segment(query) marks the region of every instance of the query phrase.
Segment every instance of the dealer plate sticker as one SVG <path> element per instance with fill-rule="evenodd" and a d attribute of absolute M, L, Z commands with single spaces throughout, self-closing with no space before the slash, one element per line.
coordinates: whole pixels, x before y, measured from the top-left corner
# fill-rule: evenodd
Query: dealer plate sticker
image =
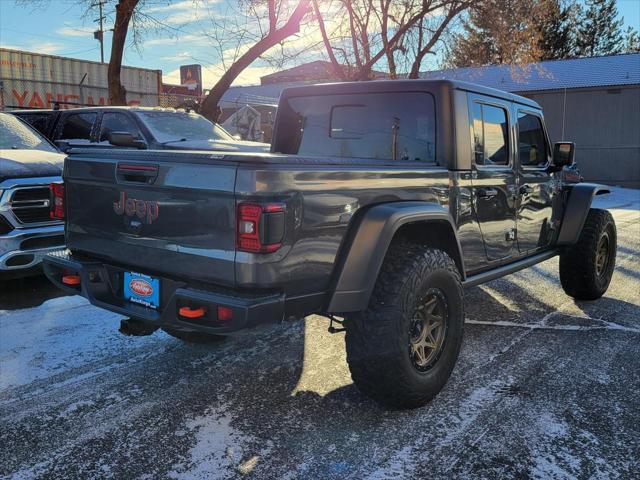
<path fill-rule="evenodd" d="M 160 301 L 160 280 L 143 274 L 132 272 L 125 272 L 124 279 L 124 295 L 126 299 L 134 303 L 140 304 L 150 308 L 158 308 Z"/>

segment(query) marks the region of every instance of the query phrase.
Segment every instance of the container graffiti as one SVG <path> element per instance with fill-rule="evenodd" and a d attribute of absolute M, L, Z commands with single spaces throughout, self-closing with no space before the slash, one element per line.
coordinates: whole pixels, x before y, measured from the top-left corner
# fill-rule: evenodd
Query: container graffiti
<path fill-rule="evenodd" d="M 57 102 L 60 108 L 69 108 L 80 105 L 104 105 L 108 104 L 107 64 L 0 48 L 0 105 L 1 109 L 22 108 L 53 108 Z M 127 92 L 127 104 L 132 105 L 157 106 L 162 85 L 162 71 L 156 70 L 144 69 L 124 66 L 120 77 Z"/>

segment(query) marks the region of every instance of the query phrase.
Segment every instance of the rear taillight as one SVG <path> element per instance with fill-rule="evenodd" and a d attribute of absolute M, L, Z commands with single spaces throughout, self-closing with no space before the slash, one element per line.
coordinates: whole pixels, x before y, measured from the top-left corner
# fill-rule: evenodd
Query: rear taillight
<path fill-rule="evenodd" d="M 64 189 L 64 183 L 51 183 L 50 186 L 51 193 L 50 210 L 50 218 L 56 220 L 65 220 Z"/>
<path fill-rule="evenodd" d="M 246 203 L 242 203 L 238 205 L 237 238 L 237 246 L 238 250 L 255 253 L 271 253 L 276 251 L 281 247 L 284 234 L 285 224 L 285 208 L 283 204 L 277 203 L 262 204 Z"/>

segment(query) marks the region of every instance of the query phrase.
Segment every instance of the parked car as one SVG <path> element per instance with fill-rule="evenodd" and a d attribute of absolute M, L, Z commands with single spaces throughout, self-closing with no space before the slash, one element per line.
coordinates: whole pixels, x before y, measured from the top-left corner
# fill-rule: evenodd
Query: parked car
<path fill-rule="evenodd" d="M 0 279 L 4 279 L 27 275 L 39 271 L 42 258 L 48 251 L 60 249 L 64 244 L 63 221 L 50 219 L 50 183 L 60 183 L 64 157 L 46 138 L 16 117 L 5 113 L 0 113 Z"/>
<path fill-rule="evenodd" d="M 196 152 L 166 152 L 77 150 L 65 160 L 64 206 L 69 250 L 52 253 L 45 258 L 46 275 L 61 288 L 87 297 L 91 303 L 129 317 L 120 326 L 124 334 L 148 334 L 159 328 L 180 339 L 201 341 L 266 322 L 318 313 L 329 318 L 332 333 L 346 328 L 347 361 L 356 387 L 378 401 L 395 409 L 422 406 L 444 387 L 455 365 L 462 342 L 465 286 L 474 286 L 521 270 L 558 255 L 561 286 L 573 299 L 594 300 L 602 296 L 609 286 L 616 258 L 616 227 L 609 211 L 591 208 L 593 196 L 608 193 L 607 187 L 577 182 L 578 175 L 564 175 L 568 168 L 575 171 L 573 143 L 549 144 L 541 106 L 526 98 L 464 82 L 414 80 L 331 84 L 286 89 L 280 97 L 271 154 L 234 153 L 218 157 Z"/>
<path fill-rule="evenodd" d="M 144 149 L 239 151 L 264 152 L 269 151 L 269 145 L 264 143 L 244 141 L 234 138 L 219 125 L 213 123 L 197 113 L 177 110 L 143 107 L 86 107 L 66 110 L 17 110 L 11 112 L 30 124 L 37 129 L 64 151 L 72 147 L 82 146 L 121 147 Z"/>

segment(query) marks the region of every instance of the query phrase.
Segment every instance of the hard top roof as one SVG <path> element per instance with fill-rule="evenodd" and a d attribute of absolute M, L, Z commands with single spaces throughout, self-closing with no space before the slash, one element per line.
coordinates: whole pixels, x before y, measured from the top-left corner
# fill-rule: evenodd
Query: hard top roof
<path fill-rule="evenodd" d="M 435 91 L 444 89 L 455 90 L 462 90 L 502 99 L 536 108 L 540 108 L 539 104 L 531 99 L 496 89 L 468 82 L 447 80 L 381 80 L 362 82 L 351 82 L 329 83 L 290 87 L 283 89 L 282 97 L 304 96 L 334 94 L 378 93 L 385 92 L 420 91 Z"/>

